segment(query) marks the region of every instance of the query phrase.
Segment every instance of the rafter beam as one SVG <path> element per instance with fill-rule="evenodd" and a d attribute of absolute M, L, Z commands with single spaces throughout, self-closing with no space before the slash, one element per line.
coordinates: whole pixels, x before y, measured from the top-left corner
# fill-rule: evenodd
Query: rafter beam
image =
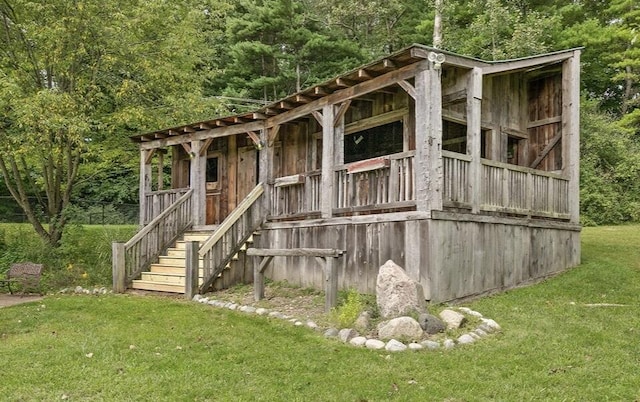
<path fill-rule="evenodd" d="M 259 134 L 253 131 L 248 131 L 247 134 L 251 139 L 256 146 L 256 147 L 260 148 L 262 145 L 260 139 Z"/>
<path fill-rule="evenodd" d="M 311 112 L 311 113 L 321 127 L 323 126 L 323 117 L 322 113 L 316 110 L 312 111 Z"/>
<path fill-rule="evenodd" d="M 189 143 L 184 143 L 184 142 L 180 144 L 188 155 L 191 155 L 191 148 Z"/>
<path fill-rule="evenodd" d="M 416 96 L 416 91 L 414 86 L 407 81 L 405 80 L 400 80 L 399 82 L 398 80 L 398 85 L 403 88 L 408 95 L 415 100 L 417 95 Z"/>
<path fill-rule="evenodd" d="M 281 127 L 281 125 L 275 125 L 269 130 L 268 137 L 268 144 L 269 146 L 273 146 L 273 145 Z"/>
<path fill-rule="evenodd" d="M 340 105 L 338 109 L 335 113 L 334 122 L 334 127 L 338 126 L 338 125 L 342 120 L 351 103 L 351 99 L 350 99 L 340 104 Z"/>
<path fill-rule="evenodd" d="M 211 144 L 213 140 L 213 138 L 207 138 L 204 142 L 200 149 L 200 154 L 201 156 L 205 156 L 207 153 L 208 149 Z"/>

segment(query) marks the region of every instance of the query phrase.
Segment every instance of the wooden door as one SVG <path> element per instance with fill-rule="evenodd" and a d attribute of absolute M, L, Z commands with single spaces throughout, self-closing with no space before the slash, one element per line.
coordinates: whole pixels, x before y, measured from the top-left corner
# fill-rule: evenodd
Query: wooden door
<path fill-rule="evenodd" d="M 246 197 L 257 184 L 258 169 L 257 164 L 257 152 L 254 146 L 250 146 L 246 147 L 238 148 L 237 185 L 237 200 L 238 204 Z"/>

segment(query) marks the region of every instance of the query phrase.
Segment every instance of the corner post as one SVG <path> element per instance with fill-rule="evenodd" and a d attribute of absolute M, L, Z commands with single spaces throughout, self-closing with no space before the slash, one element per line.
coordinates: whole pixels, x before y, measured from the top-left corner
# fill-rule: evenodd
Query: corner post
<path fill-rule="evenodd" d="M 199 241 L 187 241 L 185 245 L 186 246 L 185 253 L 186 258 L 185 259 L 186 270 L 185 281 L 185 299 L 190 300 L 198 293 L 199 265 Z"/>
<path fill-rule="evenodd" d="M 322 218 L 331 218 L 334 199 L 334 166 L 335 138 L 334 115 L 334 108 L 332 104 L 323 106 L 322 117 L 322 171 L 321 194 L 320 206 Z"/>
<path fill-rule="evenodd" d="M 481 112 L 482 90 L 482 69 L 475 67 L 469 72 L 468 79 L 468 88 L 466 105 L 467 113 L 467 141 L 468 147 L 467 152 L 471 157 L 469 177 L 469 187 L 468 189 L 472 206 L 472 213 L 478 213 L 482 202 L 481 185 L 482 172 L 481 157 Z"/>
<path fill-rule="evenodd" d="M 125 243 L 113 242 L 112 245 L 112 265 L 113 287 L 113 291 L 116 293 L 124 293 L 126 290 L 126 274 L 125 251 Z"/>
<path fill-rule="evenodd" d="M 568 191 L 568 206 L 571 223 L 579 224 L 579 181 L 580 119 L 579 111 L 580 103 L 580 50 L 574 50 L 573 57 L 563 62 L 563 76 L 562 85 L 563 97 L 562 130 L 563 134 L 562 139 L 563 164 L 562 169 L 564 175 L 569 178 Z"/>
<path fill-rule="evenodd" d="M 435 68 L 431 63 L 425 60 L 415 76 L 415 87 L 416 91 L 415 112 L 416 119 L 415 130 L 416 145 L 415 168 L 415 194 L 417 210 L 429 213 L 433 210 L 441 210 L 443 203 L 443 167 L 441 146 L 442 142 L 442 96 L 440 70 Z"/>

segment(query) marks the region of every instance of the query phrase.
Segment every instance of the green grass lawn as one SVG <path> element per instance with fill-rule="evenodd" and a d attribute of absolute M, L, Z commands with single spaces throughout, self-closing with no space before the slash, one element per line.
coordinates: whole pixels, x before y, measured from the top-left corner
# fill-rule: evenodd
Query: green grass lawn
<path fill-rule="evenodd" d="M 0 309 L 0 400 L 9 400 L 141 400 L 254 400 L 355 401 L 408 400 L 417 401 L 630 400 L 640 400 L 638 373 L 640 361 L 640 226 L 586 228 L 583 232 L 583 265 L 542 283 L 466 304 L 501 323 L 504 332 L 474 344 L 447 351 L 392 354 L 355 348 L 322 338 L 321 334 L 280 321 L 212 308 L 200 304 L 158 298 L 127 296 L 48 296 L 43 302 Z M 596 303 L 617 303 L 626 307 L 586 307 Z"/>

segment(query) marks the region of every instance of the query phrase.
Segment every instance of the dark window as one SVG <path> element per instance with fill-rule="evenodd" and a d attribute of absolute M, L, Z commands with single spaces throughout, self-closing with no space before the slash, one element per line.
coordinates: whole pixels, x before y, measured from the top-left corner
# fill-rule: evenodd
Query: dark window
<path fill-rule="evenodd" d="M 206 171 L 206 182 L 217 182 L 218 180 L 218 159 L 217 157 L 207 158 Z"/>
<path fill-rule="evenodd" d="M 443 142 L 442 149 L 448 151 L 466 154 L 467 152 L 467 126 L 465 125 L 445 120 L 443 120 Z M 481 158 L 486 158 L 486 130 L 481 130 Z"/>
<path fill-rule="evenodd" d="M 349 163 L 401 152 L 403 151 L 403 125 L 401 121 L 395 122 L 379 126 L 344 136 L 344 162 Z"/>
<path fill-rule="evenodd" d="M 512 137 L 508 137 L 507 148 L 507 163 L 513 164 L 515 165 L 519 165 L 521 161 L 520 154 L 521 151 L 520 146 L 520 139 Z"/>
<path fill-rule="evenodd" d="M 443 128 L 442 149 L 448 151 L 466 154 L 467 127 L 468 126 L 444 120 L 443 121 Z"/>

